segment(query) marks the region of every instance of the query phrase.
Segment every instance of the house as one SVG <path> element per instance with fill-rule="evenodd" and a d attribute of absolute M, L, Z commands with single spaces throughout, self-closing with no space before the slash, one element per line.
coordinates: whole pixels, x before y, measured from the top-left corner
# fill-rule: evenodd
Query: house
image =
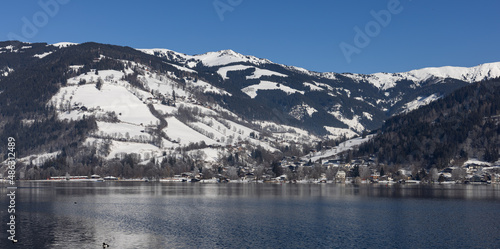
<path fill-rule="evenodd" d="M 398 172 L 400 176 L 404 176 L 405 178 L 405 180 L 410 180 L 412 175 L 412 174 L 411 170 L 403 169 L 399 169 Z"/>
<path fill-rule="evenodd" d="M 250 181 L 256 180 L 254 179 L 256 178 L 255 175 L 252 173 L 246 173 L 244 179 Z"/>
<path fill-rule="evenodd" d="M 346 172 L 342 170 L 339 170 L 336 175 L 335 178 L 335 182 L 338 183 L 345 183 L 346 179 Z"/>
<path fill-rule="evenodd" d="M 369 178 L 370 181 L 373 182 L 378 182 L 380 178 L 380 173 L 378 172 L 374 172 L 374 174 L 373 172 Z"/>
<path fill-rule="evenodd" d="M 335 168 L 339 167 L 341 163 L 340 160 L 336 159 L 331 159 L 329 160 L 323 160 L 323 166 L 324 166 L 330 169 L 331 168 Z"/>
<path fill-rule="evenodd" d="M 500 183 L 500 174 L 493 174 L 491 178 L 491 182 L 494 183 Z"/>
<path fill-rule="evenodd" d="M 482 165 L 473 163 L 472 164 L 468 164 L 464 167 L 466 170 L 468 175 L 469 174 L 473 174 L 479 171 L 481 171 L 484 165 Z"/>
<path fill-rule="evenodd" d="M 287 180 L 287 176 L 285 174 L 277 177 L 276 176 L 276 180 L 279 181 L 286 181 Z"/>

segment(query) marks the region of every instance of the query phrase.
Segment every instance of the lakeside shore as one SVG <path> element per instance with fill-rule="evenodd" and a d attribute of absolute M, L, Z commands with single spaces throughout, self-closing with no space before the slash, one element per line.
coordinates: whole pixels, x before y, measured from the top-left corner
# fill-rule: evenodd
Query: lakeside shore
<path fill-rule="evenodd" d="M 150 182 L 173 183 L 199 183 L 222 184 L 232 184 L 230 183 L 249 184 L 255 183 L 260 184 L 315 184 L 358 185 L 455 185 L 498 185 L 500 182 L 462 182 L 454 181 L 432 182 L 427 182 L 414 180 L 400 181 L 384 181 L 372 182 L 366 181 L 356 182 L 352 181 L 338 182 L 331 180 L 291 180 L 293 181 L 285 180 L 248 180 L 244 179 L 238 180 L 228 180 L 224 182 L 219 181 L 219 179 L 197 179 L 193 181 L 190 179 L 166 178 L 164 179 L 118 179 L 114 180 L 94 179 L 74 179 L 68 180 L 64 179 L 52 180 L 47 179 L 39 180 L 16 180 L 16 182 L 63 182 L 72 183 L 93 182 L 97 183 L 102 182 Z M 5 183 L 6 185 L 9 181 L 4 179 L 0 179 L 0 184 Z"/>

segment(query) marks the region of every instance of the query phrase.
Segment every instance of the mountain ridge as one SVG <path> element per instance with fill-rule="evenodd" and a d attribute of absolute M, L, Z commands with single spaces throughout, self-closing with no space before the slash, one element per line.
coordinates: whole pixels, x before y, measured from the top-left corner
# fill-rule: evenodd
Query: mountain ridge
<path fill-rule="evenodd" d="M 397 115 L 389 118 L 379 130 L 373 140 L 361 146 L 359 150 L 354 152 L 355 156 L 375 155 L 379 162 L 388 165 L 411 165 L 424 169 L 436 168 L 440 169 L 450 166 L 462 166 L 462 163 L 471 158 L 479 159 L 487 162 L 494 163 L 499 160 L 500 134 L 499 118 L 500 108 L 500 101 L 496 97 L 500 92 L 500 80 L 496 79 L 471 84 L 455 91 L 447 96 L 405 115 Z"/>
<path fill-rule="evenodd" d="M 380 72 L 368 74 L 348 73 L 326 72 L 318 72 L 295 66 L 275 63 L 269 60 L 249 55 L 244 55 L 233 50 L 229 49 L 194 55 L 189 55 L 181 53 L 168 49 L 155 48 L 153 49 L 137 49 L 140 51 L 153 55 L 157 52 L 162 53 L 172 53 L 185 56 L 190 59 L 202 58 L 198 60 L 203 61 L 203 56 L 214 55 L 221 57 L 228 54 L 230 57 L 245 58 L 248 60 L 234 61 L 229 60 L 216 64 L 206 63 L 205 66 L 222 66 L 237 62 L 246 62 L 257 61 L 261 64 L 265 63 L 274 64 L 289 68 L 294 69 L 298 72 L 319 76 L 332 79 L 335 79 L 335 75 L 349 76 L 354 75 L 353 79 L 366 78 L 374 85 L 379 88 L 386 89 L 386 85 L 379 82 L 385 80 L 392 83 L 399 80 L 408 79 L 422 82 L 432 77 L 443 78 L 450 78 L 467 81 L 469 83 L 500 77 L 500 62 L 483 63 L 472 67 L 451 66 L 431 67 L 426 67 L 418 69 L 414 69 L 406 72 L 396 72 L 392 73 L 384 72 Z M 370 78 L 376 78 L 371 82 Z"/>
<path fill-rule="evenodd" d="M 282 156 L 302 156 L 314 148 L 319 141 L 334 145 L 342 140 L 380 128 L 389 117 L 432 102 L 464 86 L 470 85 L 466 78 L 461 79 L 431 77 L 419 82 L 400 77 L 390 89 L 378 88 L 367 79 L 354 74 L 316 73 L 300 68 L 273 63 L 266 59 L 241 55 L 229 49 L 191 56 L 164 49 L 143 51 L 127 47 L 89 42 L 80 44 L 60 43 L 53 45 L 42 43 L 0 42 L 0 135 L 3 140 L 14 134 L 23 140 L 18 145 L 24 163 L 30 164 L 32 156 L 45 159 L 36 161 L 38 167 L 46 168 L 55 167 L 57 172 L 75 171 L 72 162 L 100 167 L 114 160 L 123 166 L 157 164 L 163 161 L 185 160 L 182 167 L 171 162 L 172 172 L 178 173 L 191 170 L 198 164 L 218 168 L 221 164 L 239 168 L 264 163 L 270 168 Z M 472 73 L 468 71 L 457 75 L 496 76 L 496 70 L 488 75 L 489 66 L 483 66 Z M 125 175 L 141 175 L 129 171 Z"/>
<path fill-rule="evenodd" d="M 362 109 L 371 109 L 368 106 L 375 107 L 386 114 L 386 118 L 397 113 L 410 111 L 438 98 L 434 96 L 443 96 L 468 83 L 500 77 L 500 62 L 488 63 L 469 68 L 461 67 L 432 67 L 413 70 L 408 72 L 396 73 L 356 74 L 349 73 L 317 72 L 297 67 L 274 63 L 268 60 L 240 54 L 231 50 L 224 50 L 191 56 L 164 49 L 141 49 L 141 51 L 164 58 L 170 58 L 173 62 L 190 69 L 214 72 L 221 77 L 220 82 L 230 82 L 240 84 L 239 88 L 230 93 L 242 92 L 252 99 L 259 99 L 258 95 L 266 91 L 282 90 L 290 96 L 298 93 L 305 96 L 310 91 L 324 91 L 332 97 L 337 97 L 341 94 L 350 99 L 349 106 L 360 104 L 352 100 L 354 98 L 368 105 Z M 349 129 L 358 129 L 352 126 L 359 122 L 363 124 L 361 129 L 373 129 L 381 125 L 381 120 L 375 121 L 376 125 L 369 125 L 370 120 L 362 120 L 364 111 L 358 111 L 354 110 L 341 110 L 342 115 L 333 110 L 325 110 L 337 119 L 347 113 L 354 111 L 360 120 L 354 120 L 350 118 L 341 122 L 347 125 Z M 300 103 L 285 108 L 294 113 L 304 103 L 313 108 L 319 108 L 305 99 Z M 240 76 L 237 81 L 230 79 L 230 75 L 243 74 L 249 84 L 243 84 Z M 302 83 L 297 82 L 291 85 L 289 81 L 295 81 L 296 78 L 303 78 Z M 298 115 L 312 120 L 313 116 Z M 219 58 L 218 62 L 213 64 L 213 57 Z M 412 99 L 407 99 L 402 95 L 410 95 Z M 224 87 L 224 83 L 220 83 L 218 87 Z M 203 61 L 210 56 L 209 61 Z M 367 97 L 365 92 L 372 96 Z M 360 133 L 359 128 L 355 133 Z M 180 57 L 175 59 L 173 55 Z M 454 79 L 455 83 L 449 83 Z M 349 81 L 353 83 L 344 84 Z M 344 105 L 340 102 L 336 104 Z"/>
<path fill-rule="evenodd" d="M 167 49 L 137 49 L 129 48 L 155 57 L 196 79 L 202 79 L 205 88 L 209 86 L 219 89 L 210 96 L 216 102 L 248 118 L 253 118 L 255 113 L 239 106 L 244 104 L 259 111 L 259 106 L 268 106 L 267 110 L 260 108 L 260 118 L 266 120 L 274 120 L 313 131 L 319 134 L 332 134 L 332 127 L 335 134 L 340 134 L 334 129 L 339 129 L 352 135 L 359 134 L 364 130 L 371 130 L 380 127 L 385 119 L 394 114 L 409 111 L 447 94 L 454 90 L 475 80 L 482 80 L 500 76 L 499 63 L 489 63 L 470 68 L 456 67 L 427 68 L 401 73 L 379 73 L 367 75 L 346 73 L 320 73 L 301 68 L 274 63 L 269 60 L 241 54 L 230 50 L 223 50 L 196 55 L 188 55 Z M 106 44 L 92 43 L 77 44 L 66 42 L 45 45 L 44 50 L 35 54 L 42 59 L 58 50 L 72 49 L 81 46 L 111 46 Z M 4 67 L 1 72 L 5 75 L 12 73 L 12 68 Z M 27 48 L 38 44 L 22 44 L 19 48 Z M 0 48 L 0 53 L 6 54 L 8 45 Z M 224 92 L 226 96 L 214 94 L 218 92 Z M 206 94 L 211 90 L 204 90 Z"/>

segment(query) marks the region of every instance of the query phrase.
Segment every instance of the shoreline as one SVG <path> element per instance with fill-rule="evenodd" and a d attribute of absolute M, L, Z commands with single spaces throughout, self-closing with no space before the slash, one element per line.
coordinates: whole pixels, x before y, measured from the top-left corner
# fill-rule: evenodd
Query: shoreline
<path fill-rule="evenodd" d="M 192 182 L 188 179 L 161 179 L 157 180 L 137 179 L 102 180 L 100 179 L 77 179 L 75 180 L 16 180 L 16 182 L 34 182 L 75 183 L 92 182 L 92 183 L 115 182 L 140 182 L 163 183 L 192 183 L 215 184 L 232 184 L 236 183 L 241 184 L 308 184 L 347 185 L 375 185 L 379 186 L 384 185 L 388 186 L 391 185 L 499 185 L 499 182 L 469 182 L 465 183 L 449 181 L 441 182 L 430 182 L 412 181 L 414 180 L 403 182 L 387 181 L 371 182 L 364 182 L 359 183 L 349 182 L 341 183 L 329 180 L 328 181 L 320 180 L 310 180 L 288 181 L 269 181 L 257 180 L 259 181 L 251 180 L 230 180 L 227 182 L 218 182 L 217 179 L 203 179 Z M 0 185 L 8 184 L 8 180 L 0 179 Z"/>

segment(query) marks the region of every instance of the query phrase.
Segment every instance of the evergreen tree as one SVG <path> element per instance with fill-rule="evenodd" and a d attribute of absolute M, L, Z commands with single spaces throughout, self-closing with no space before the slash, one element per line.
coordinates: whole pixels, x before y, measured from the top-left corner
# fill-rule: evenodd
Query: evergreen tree
<path fill-rule="evenodd" d="M 351 171 L 351 177 L 358 177 L 360 176 L 359 167 L 357 164 L 356 167 L 355 165 Z"/>
<path fill-rule="evenodd" d="M 277 177 L 283 175 L 283 170 L 279 163 L 275 161 L 273 161 L 271 165 L 272 171 L 275 175 Z"/>

